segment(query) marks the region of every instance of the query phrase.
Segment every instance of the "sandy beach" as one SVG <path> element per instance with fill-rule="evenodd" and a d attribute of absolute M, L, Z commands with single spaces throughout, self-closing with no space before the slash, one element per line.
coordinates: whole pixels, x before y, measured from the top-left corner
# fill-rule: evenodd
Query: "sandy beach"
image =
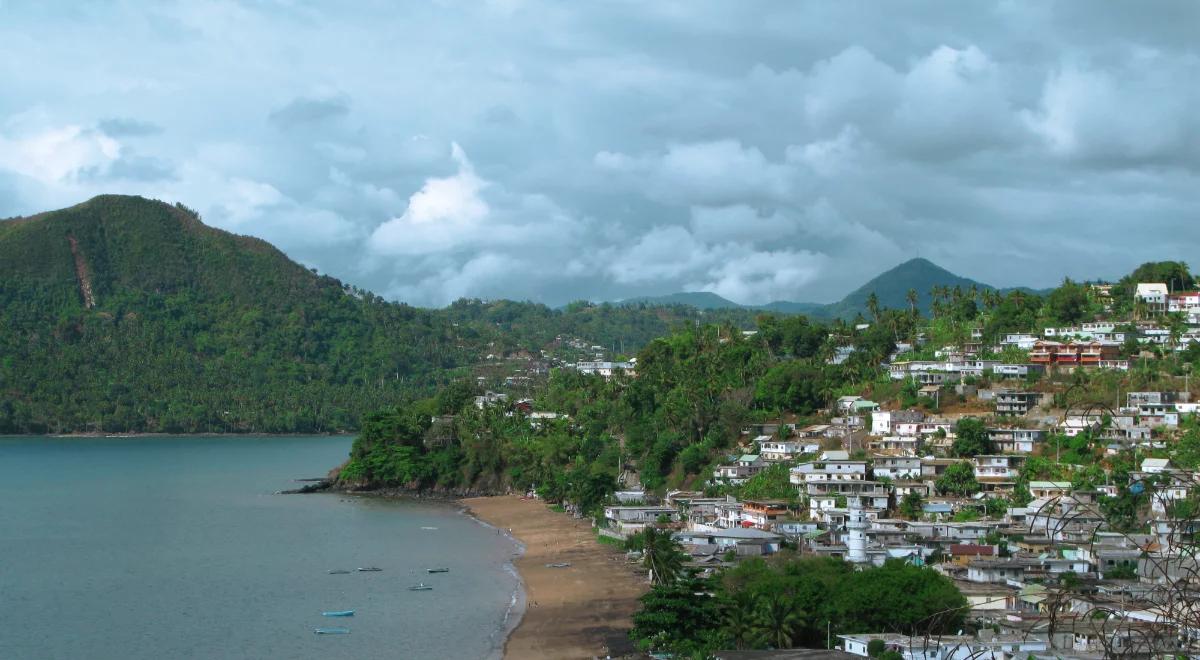
<path fill-rule="evenodd" d="M 526 611 L 505 645 L 505 658 L 515 660 L 602 658 L 608 653 L 631 647 L 626 635 L 631 625 L 631 616 L 638 606 L 637 598 L 648 588 L 644 577 L 638 576 L 617 549 L 598 543 L 589 522 L 549 510 L 544 502 L 511 496 L 468 498 L 462 501 L 478 519 L 499 528 L 512 530 L 512 535 L 525 546 L 525 554 L 514 563 L 526 587 Z M 551 568 L 546 565 L 556 563 L 570 563 L 568 568 Z"/>

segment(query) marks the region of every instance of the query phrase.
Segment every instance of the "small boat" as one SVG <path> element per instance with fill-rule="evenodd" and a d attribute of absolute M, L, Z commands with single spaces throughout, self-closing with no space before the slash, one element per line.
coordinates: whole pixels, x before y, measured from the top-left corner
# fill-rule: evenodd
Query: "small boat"
<path fill-rule="evenodd" d="M 442 567 L 438 568 L 430 568 L 426 571 L 431 574 L 438 573 L 447 573 L 451 570 L 449 568 Z"/>
<path fill-rule="evenodd" d="M 545 567 L 552 568 L 564 568 L 569 567 L 572 565 L 569 563 L 548 563 Z"/>
<path fill-rule="evenodd" d="M 320 628 L 315 628 L 313 633 L 320 635 L 345 634 L 350 634 L 350 628 L 340 627 L 322 627 Z"/>
<path fill-rule="evenodd" d="M 409 590 L 416 591 L 420 591 L 433 590 L 433 586 L 425 585 L 423 583 L 419 583 L 419 584 L 408 587 Z"/>
<path fill-rule="evenodd" d="M 424 526 L 421 527 L 422 530 L 427 530 L 434 531 L 438 530 L 438 527 Z"/>
<path fill-rule="evenodd" d="M 333 569 L 326 572 L 331 575 L 338 574 L 348 574 L 352 571 L 341 569 Z"/>
<path fill-rule="evenodd" d="M 377 567 L 359 567 L 356 571 L 363 572 L 378 572 L 384 570 Z"/>
<path fill-rule="evenodd" d="M 355 610 L 345 610 L 341 611 L 326 611 L 322 612 L 322 616 L 329 617 L 351 617 L 355 615 Z"/>

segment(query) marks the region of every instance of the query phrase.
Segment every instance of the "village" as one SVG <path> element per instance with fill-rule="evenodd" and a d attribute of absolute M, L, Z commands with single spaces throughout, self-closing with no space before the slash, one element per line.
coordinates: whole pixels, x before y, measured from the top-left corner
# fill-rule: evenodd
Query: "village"
<path fill-rule="evenodd" d="M 973 634 L 916 637 L 893 631 L 841 636 L 830 642 L 847 655 L 876 656 L 885 651 L 922 660 L 982 657 L 1077 658 L 1194 655 L 1200 647 L 1200 626 L 1194 611 L 1200 478 L 1171 461 L 1182 428 L 1200 407 L 1193 399 L 1187 372 L 1169 391 L 1080 392 L 1077 374 L 1130 371 L 1130 354 L 1164 360 L 1200 340 L 1200 292 L 1170 293 L 1166 283 L 1140 283 L 1136 288 L 1137 318 L 1005 334 L 996 346 L 983 345 L 978 329 L 962 344 L 935 347 L 900 344 L 883 367 L 903 394 L 889 401 L 874 401 L 859 395 L 841 395 L 815 419 L 744 425 L 735 449 L 699 488 L 650 494 L 629 474 L 597 528 L 600 536 L 627 540 L 650 527 L 667 530 L 687 555 L 688 567 L 702 575 L 718 573 L 745 560 L 785 552 L 835 558 L 860 566 L 881 566 L 890 560 L 930 567 L 950 579 L 967 600 Z M 769 477 L 784 497 L 757 498 L 736 495 L 748 484 Z M 1114 461 L 1071 462 L 1081 444 Z M 580 363 L 580 367 L 610 377 L 612 364 Z M 1129 464 L 1119 481 L 1112 476 L 1118 456 Z M 1109 295 L 1106 285 L 1092 285 L 1095 296 Z M 933 359 L 908 359 L 917 351 L 934 354 Z"/>

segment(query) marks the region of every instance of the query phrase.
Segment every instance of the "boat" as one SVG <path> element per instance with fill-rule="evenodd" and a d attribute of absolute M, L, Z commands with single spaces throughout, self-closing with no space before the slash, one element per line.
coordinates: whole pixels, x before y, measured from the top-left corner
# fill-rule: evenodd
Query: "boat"
<path fill-rule="evenodd" d="M 436 573 L 447 573 L 451 570 L 449 568 L 442 567 L 438 568 L 430 568 L 426 571 L 431 574 Z"/>
<path fill-rule="evenodd" d="M 329 617 L 349 617 L 354 616 L 356 610 L 345 610 L 341 611 L 326 611 L 322 612 L 322 616 Z"/>
<path fill-rule="evenodd" d="M 343 627 L 321 627 L 314 629 L 314 633 L 320 635 L 349 634 L 351 629 Z"/>
<path fill-rule="evenodd" d="M 564 563 L 550 563 L 546 564 L 546 567 L 551 568 L 564 568 L 572 566 L 570 563 Z"/>
<path fill-rule="evenodd" d="M 336 574 L 348 574 L 352 571 L 341 569 L 333 569 L 326 572 L 331 575 Z"/>
<path fill-rule="evenodd" d="M 384 570 L 377 567 L 359 567 L 356 571 L 363 572 L 378 572 Z"/>
<path fill-rule="evenodd" d="M 422 526 L 421 529 L 423 530 L 427 530 L 434 531 L 438 530 L 438 527 L 426 526 Z"/>
<path fill-rule="evenodd" d="M 433 590 L 433 586 L 425 585 L 423 583 L 419 583 L 419 584 L 408 587 L 409 590 L 416 591 L 420 591 Z"/>

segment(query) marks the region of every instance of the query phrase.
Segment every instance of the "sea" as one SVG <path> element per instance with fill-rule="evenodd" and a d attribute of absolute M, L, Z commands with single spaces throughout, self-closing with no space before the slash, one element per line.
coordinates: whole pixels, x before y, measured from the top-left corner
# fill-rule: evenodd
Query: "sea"
<path fill-rule="evenodd" d="M 186 437 L 116 438 L 0 437 L 0 659 L 214 658 L 351 658 L 458 659 L 499 657 L 507 633 L 521 613 L 520 582 L 510 563 L 519 549 L 508 536 L 469 517 L 452 504 L 337 494 L 280 495 L 277 491 L 303 486 L 297 479 L 320 477 L 347 457 L 352 439 L 341 437 Z M 318 627 L 346 627 L 350 634 L 316 635 Z M 321 612 L 353 609 L 354 617 L 326 618 Z M 449 573 L 427 574 L 431 567 L 449 567 Z M 408 590 L 420 582 L 434 587 L 428 591 Z M 379 572 L 358 572 L 358 567 L 379 567 Z"/>

